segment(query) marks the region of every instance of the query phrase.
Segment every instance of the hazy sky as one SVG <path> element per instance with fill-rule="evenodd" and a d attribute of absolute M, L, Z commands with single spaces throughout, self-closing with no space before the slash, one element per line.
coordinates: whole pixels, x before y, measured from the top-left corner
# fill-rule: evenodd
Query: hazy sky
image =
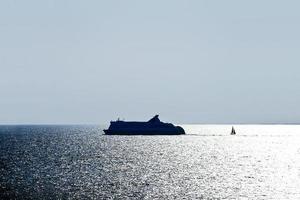
<path fill-rule="evenodd" d="M 118 117 L 130 120 L 145 120 L 158 113 L 163 121 L 179 123 L 211 123 L 300 122 L 300 1 L 286 1 L 262 0 L 242 1 L 238 0 L 200 1 L 153 0 L 149 1 L 81 1 L 67 0 L 48 1 L 14 0 L 16 1 L 0 1 L 0 123 L 105 123 Z"/>

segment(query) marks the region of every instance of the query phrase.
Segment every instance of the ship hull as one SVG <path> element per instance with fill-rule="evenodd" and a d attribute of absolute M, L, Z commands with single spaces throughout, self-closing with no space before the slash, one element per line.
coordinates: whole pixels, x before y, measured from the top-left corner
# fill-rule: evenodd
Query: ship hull
<path fill-rule="evenodd" d="M 180 127 L 173 130 L 138 130 L 130 129 L 132 130 L 111 130 L 109 129 L 103 130 L 106 135 L 181 135 L 185 134 L 184 130 Z"/>

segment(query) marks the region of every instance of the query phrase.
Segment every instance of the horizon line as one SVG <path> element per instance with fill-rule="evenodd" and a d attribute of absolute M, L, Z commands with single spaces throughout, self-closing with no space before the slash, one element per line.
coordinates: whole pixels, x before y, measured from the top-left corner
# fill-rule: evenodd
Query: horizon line
<path fill-rule="evenodd" d="M 0 123 L 0 126 L 19 126 L 17 125 L 24 126 L 52 126 L 56 125 L 59 126 L 98 126 L 105 125 L 109 124 L 109 122 L 107 123 Z M 300 121 L 299 123 L 283 122 L 275 123 L 270 122 L 246 123 L 239 123 L 236 122 L 232 123 L 174 123 L 172 124 L 179 125 L 300 125 Z"/>

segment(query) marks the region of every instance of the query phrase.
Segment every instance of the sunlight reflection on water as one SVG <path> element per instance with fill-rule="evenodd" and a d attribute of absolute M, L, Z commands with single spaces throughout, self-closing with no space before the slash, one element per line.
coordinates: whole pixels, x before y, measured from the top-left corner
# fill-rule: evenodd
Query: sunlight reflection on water
<path fill-rule="evenodd" d="M 108 136 L 102 135 L 102 128 L 97 126 L 30 126 L 0 127 L 0 177 L 0 196 L 5 197 L 23 197 L 47 199 L 54 198 L 77 198 L 156 199 L 183 199 L 206 198 L 235 199 L 241 198 L 258 199 L 300 199 L 300 142 L 299 144 L 300 126 L 290 125 L 234 125 L 237 135 L 230 136 L 231 125 L 182 125 L 188 134 L 180 136 Z"/>

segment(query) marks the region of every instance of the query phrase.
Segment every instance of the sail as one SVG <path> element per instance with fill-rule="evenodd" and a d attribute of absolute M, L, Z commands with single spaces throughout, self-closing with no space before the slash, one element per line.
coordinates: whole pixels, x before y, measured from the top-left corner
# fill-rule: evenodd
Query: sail
<path fill-rule="evenodd" d="M 232 127 L 231 134 L 231 135 L 235 135 L 236 133 L 234 127 Z"/>

